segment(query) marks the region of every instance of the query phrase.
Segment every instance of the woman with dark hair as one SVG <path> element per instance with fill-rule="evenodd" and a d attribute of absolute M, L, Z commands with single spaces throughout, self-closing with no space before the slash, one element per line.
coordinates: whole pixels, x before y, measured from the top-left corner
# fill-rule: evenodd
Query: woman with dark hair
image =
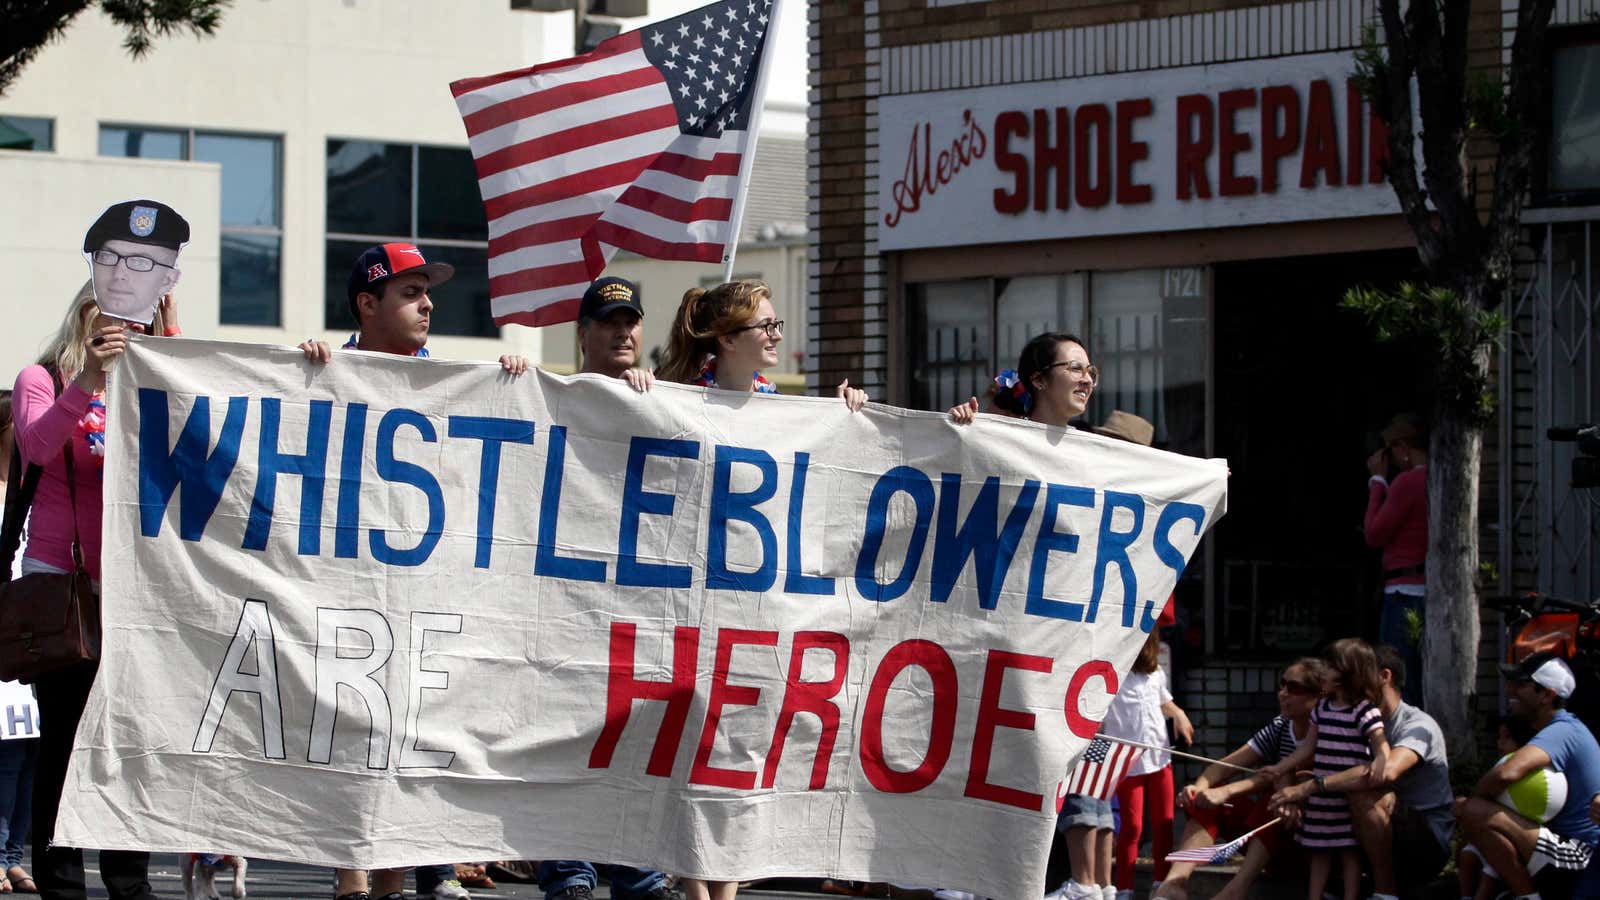
<path fill-rule="evenodd" d="M 661 380 L 739 391 L 778 393 L 777 389 L 760 371 L 777 365 L 784 322 L 776 318 L 770 287 L 757 279 L 725 283 L 708 290 L 693 288 L 685 293 L 669 333 L 668 344 L 661 367 L 655 373 Z M 837 387 L 837 395 L 854 411 L 860 410 L 868 400 L 865 391 L 850 387 L 848 378 Z"/>
<path fill-rule="evenodd" d="M 1084 415 L 1090 398 L 1098 382 L 1099 370 L 1092 364 L 1085 343 L 1075 335 L 1061 332 L 1048 332 L 1031 338 L 1019 355 L 1017 369 L 1004 371 L 995 379 L 996 387 L 992 400 L 993 406 L 1006 413 L 1056 427 L 1068 427 L 1071 421 Z M 952 420 L 960 424 L 969 424 L 980 408 L 976 396 L 948 411 Z"/>
<path fill-rule="evenodd" d="M 105 448 L 105 406 L 102 399 L 108 371 L 128 346 L 129 333 L 145 331 L 172 336 L 178 333 L 171 294 L 162 300 L 149 328 L 105 316 L 96 304 L 92 284 L 86 282 L 70 303 L 58 332 L 37 361 L 18 374 L 14 393 L 15 431 L 23 465 L 40 464 L 43 472 L 30 511 L 20 572 L 70 573 L 75 566 L 73 545 L 79 545 L 83 565 L 98 590 L 101 574 L 102 477 Z M 97 662 L 87 662 L 43 674 L 33 683 L 42 724 L 33 808 L 37 833 L 46 838 L 34 844 L 34 867 L 42 897 L 79 900 L 87 896 L 82 850 L 50 844 L 76 730 L 97 672 Z M 148 852 L 102 850 L 99 855 L 101 875 L 112 900 L 144 900 L 155 896 L 148 881 Z"/>
<path fill-rule="evenodd" d="M 1312 739 L 1311 714 L 1332 675 L 1332 669 L 1319 657 L 1302 657 L 1281 670 L 1276 697 L 1280 712 L 1244 744 L 1220 759 L 1229 766 L 1211 764 L 1177 795 L 1178 806 L 1186 811 L 1187 821 L 1177 849 L 1193 850 L 1223 840 L 1223 834 L 1234 837 L 1269 821 L 1267 795 L 1276 787 L 1271 773 L 1261 772 L 1237 778 L 1236 766 L 1252 769 L 1273 765 L 1293 756 L 1297 748 Z M 1271 858 L 1285 852 L 1293 852 L 1292 827 L 1285 823 L 1261 833 L 1247 843 L 1242 866 L 1216 898 L 1223 900 L 1245 897 Z M 1153 897 L 1168 900 L 1186 900 L 1188 879 L 1198 864 L 1175 862 Z"/>

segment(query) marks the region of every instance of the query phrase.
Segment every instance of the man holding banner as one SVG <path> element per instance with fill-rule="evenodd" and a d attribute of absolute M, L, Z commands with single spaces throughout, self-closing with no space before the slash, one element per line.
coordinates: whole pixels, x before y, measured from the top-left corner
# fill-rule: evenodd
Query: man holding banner
<path fill-rule="evenodd" d="M 369 248 L 356 259 L 347 284 L 347 298 L 359 328 L 343 347 L 425 358 L 432 308 L 431 289 L 451 279 L 455 268 L 447 263 L 428 263 L 419 249 L 412 244 L 392 243 Z M 370 886 L 366 870 L 336 868 L 335 896 L 340 900 L 370 900 L 370 887 L 376 887 L 380 900 L 402 900 L 405 868 L 381 870 Z M 417 892 L 441 900 L 470 900 L 470 893 L 460 884 L 450 863 L 417 866 Z M 309 361 L 324 364 L 332 359 L 327 343 L 311 339 L 298 346 Z M 524 374 L 529 364 L 525 357 L 506 355 L 499 360 L 504 370 L 514 376 Z"/>

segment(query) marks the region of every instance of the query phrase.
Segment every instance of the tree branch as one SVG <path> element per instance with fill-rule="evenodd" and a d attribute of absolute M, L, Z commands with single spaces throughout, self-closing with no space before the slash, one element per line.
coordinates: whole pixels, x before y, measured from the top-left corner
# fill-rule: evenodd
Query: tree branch
<path fill-rule="evenodd" d="M 12 82 L 44 46 L 61 35 L 69 23 L 90 4 L 88 0 L 0 0 L 0 95 L 4 94 Z"/>
<path fill-rule="evenodd" d="M 1441 282 L 1459 288 L 1481 257 L 1483 230 L 1467 187 L 1463 153 L 1467 138 L 1466 83 L 1466 31 L 1469 3 L 1446 0 L 1442 14 L 1436 0 L 1411 0 L 1408 16 L 1423 131 L 1424 180 L 1438 217 L 1438 226 L 1445 252 L 1432 274 Z"/>
<path fill-rule="evenodd" d="M 1405 217 L 1416 239 L 1421 260 L 1428 271 L 1433 272 L 1443 256 L 1443 248 L 1427 204 L 1428 197 L 1418 182 L 1414 146 L 1413 111 L 1410 88 L 1414 67 L 1408 33 L 1399 13 L 1399 0 L 1379 0 L 1387 59 L 1374 82 L 1374 103 L 1376 112 L 1388 126 L 1389 180 Z"/>
<path fill-rule="evenodd" d="M 1518 11 L 1518 23 L 1507 74 L 1504 104 L 1507 126 L 1499 139 L 1493 197 L 1488 221 L 1484 251 L 1490 280 L 1494 288 L 1484 299 L 1491 306 L 1499 301 L 1502 287 L 1511 279 L 1512 258 L 1519 241 L 1519 222 L 1522 203 L 1532 179 L 1535 137 L 1545 125 L 1544 115 L 1547 111 L 1543 71 L 1553 0 L 1521 0 Z"/>

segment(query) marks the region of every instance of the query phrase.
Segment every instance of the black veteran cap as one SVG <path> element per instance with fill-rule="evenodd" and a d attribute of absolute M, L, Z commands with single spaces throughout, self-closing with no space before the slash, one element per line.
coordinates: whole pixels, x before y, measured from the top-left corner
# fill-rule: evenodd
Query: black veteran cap
<path fill-rule="evenodd" d="M 115 204 L 105 210 L 85 234 L 83 252 L 91 252 L 100 248 L 109 240 L 121 240 L 179 250 L 190 238 L 190 225 L 172 208 L 153 200 L 139 199 Z"/>
<path fill-rule="evenodd" d="M 583 296 L 579 310 L 579 318 L 597 321 L 620 309 L 631 309 L 642 318 L 644 314 L 638 286 L 620 277 L 604 277 L 593 282 Z"/>

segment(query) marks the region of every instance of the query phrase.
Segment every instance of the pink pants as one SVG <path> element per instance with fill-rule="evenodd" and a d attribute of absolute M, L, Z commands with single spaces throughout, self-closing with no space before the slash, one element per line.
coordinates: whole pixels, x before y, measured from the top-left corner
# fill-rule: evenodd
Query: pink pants
<path fill-rule="evenodd" d="M 1115 885 L 1121 889 L 1132 889 L 1134 885 L 1134 868 L 1144 828 L 1144 813 L 1148 802 L 1154 857 L 1154 880 L 1163 881 L 1171 865 L 1164 859 L 1173 849 L 1175 799 L 1172 769 L 1169 765 L 1157 771 L 1142 775 L 1125 777 L 1116 791 L 1120 810 L 1120 828 L 1115 841 Z"/>

